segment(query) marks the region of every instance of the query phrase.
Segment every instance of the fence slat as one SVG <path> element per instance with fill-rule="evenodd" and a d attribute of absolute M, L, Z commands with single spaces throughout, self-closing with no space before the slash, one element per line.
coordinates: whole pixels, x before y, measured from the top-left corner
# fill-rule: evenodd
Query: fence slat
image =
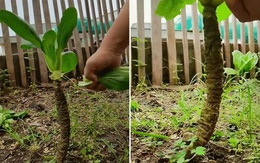
<path fill-rule="evenodd" d="M 225 57 L 226 67 L 231 67 L 231 55 L 229 54 L 231 54 L 230 50 L 231 52 L 230 47 L 230 41 L 229 26 L 229 21 L 227 18 L 224 22 L 224 41 Z"/>
<path fill-rule="evenodd" d="M 78 0 L 79 13 L 81 22 L 82 32 L 85 46 L 86 56 L 87 60 L 89 58 L 91 53 L 90 52 L 89 45 L 88 36 L 86 31 L 86 27 L 84 21 L 84 17 L 83 13 L 82 4 L 81 0 Z"/>
<path fill-rule="evenodd" d="M 95 50 L 94 43 L 93 35 L 92 30 L 92 25 L 91 21 L 89 4 L 88 0 L 86 0 L 85 3 L 85 9 L 87 17 L 88 29 L 89 36 L 91 49 L 91 54 L 94 53 Z"/>
<path fill-rule="evenodd" d="M 241 40 L 241 51 L 242 53 L 246 53 L 246 45 L 245 30 L 245 23 L 241 23 L 241 32 L 240 30 L 241 34 L 240 32 Z"/>
<path fill-rule="evenodd" d="M 194 48 L 195 64 L 195 70 L 196 74 L 201 74 L 196 77 L 200 78 L 202 74 L 202 67 L 201 62 L 202 64 L 201 55 L 201 46 L 200 42 L 199 29 L 198 14 L 198 10 L 197 3 L 194 3 L 192 6 L 192 13 L 193 17 L 192 21 L 193 31 L 192 29 L 193 33 L 193 38 L 194 36 L 193 42 Z"/>
<path fill-rule="evenodd" d="M 42 34 L 43 32 L 42 19 L 41 12 L 40 1 L 38 0 L 34 0 L 33 3 L 34 13 L 35 25 L 36 31 L 39 33 L 37 34 Z M 37 49 L 39 61 L 40 70 L 41 82 L 42 84 L 47 83 L 48 83 L 49 79 L 48 76 L 48 72 L 46 64 L 41 50 Z"/>
<path fill-rule="evenodd" d="M 138 77 L 139 81 L 143 81 L 143 80 L 145 77 L 145 41 L 144 24 L 144 0 L 138 0 L 137 3 L 137 16 L 138 14 L 137 20 L 138 40 L 137 39 L 138 57 L 138 64 L 137 62 L 138 68 Z"/>
<path fill-rule="evenodd" d="M 95 11 L 94 1 L 92 0 L 90 0 L 90 4 L 92 13 L 92 18 L 94 26 L 96 40 L 96 44 L 98 48 L 100 46 L 99 37 L 98 29 L 97 25 L 97 21 Z"/>
<path fill-rule="evenodd" d="M 159 4 L 159 0 L 155 0 L 151 1 L 151 24 L 152 22 L 151 28 L 152 34 L 151 38 L 152 50 L 152 84 L 155 85 L 161 85 L 162 83 L 162 43 L 161 24 L 161 17 L 155 15 L 155 12 L 158 2 Z"/>
<path fill-rule="evenodd" d="M 105 14 L 109 12 L 107 10 L 106 1 L 104 0 L 102 0 L 103 13 L 105 13 L 104 16 L 104 18 L 106 26 L 106 31 L 108 31 L 110 27 L 109 24 L 108 14 Z"/>
<path fill-rule="evenodd" d="M 36 83 L 36 76 L 34 56 L 31 54 L 33 54 L 33 50 L 31 49 L 29 50 L 27 50 L 28 57 L 27 58 L 29 63 L 29 67 L 24 67 L 29 71 L 30 75 L 30 81 L 31 83 L 29 84 Z M 30 20 L 29 22 L 30 18 L 29 13 L 28 2 L 27 0 L 23 0 L 23 6 L 24 16 L 24 20 L 28 23 L 30 23 Z"/>
<path fill-rule="evenodd" d="M 105 36 L 104 25 L 102 12 L 102 8 L 101 5 L 100 0 L 97 0 L 97 5 L 99 16 L 100 27 L 101 35 L 101 39 L 104 39 Z"/>
<path fill-rule="evenodd" d="M 188 41 L 187 34 L 186 17 L 186 8 L 184 8 L 183 10 L 182 8 L 181 14 L 182 30 L 182 35 L 183 53 L 184 65 L 183 65 L 185 80 L 185 84 L 189 84 L 190 80 L 189 67 L 189 58 Z"/>
<path fill-rule="evenodd" d="M 253 22 L 249 22 L 248 25 L 248 39 L 249 43 L 248 41 L 249 45 L 249 51 L 254 52 L 255 52 L 254 36 Z M 250 72 L 250 77 L 253 78 L 255 73 L 255 68 L 253 68 Z"/>
<path fill-rule="evenodd" d="M 174 20 L 171 20 L 167 21 L 167 42 L 168 58 L 169 76 L 169 80 L 170 84 L 174 84 L 177 85 L 179 81 L 179 78 L 177 72 L 177 53 L 176 46 L 175 31 L 173 30 L 174 28 Z"/>
<path fill-rule="evenodd" d="M 24 59 L 24 51 L 22 50 L 20 46 L 21 44 L 21 36 L 20 38 L 17 34 L 16 36 L 17 46 L 19 58 L 20 71 L 21 77 L 21 85 L 24 87 L 28 86 L 27 85 L 26 75 L 26 71 Z M 13 14 L 14 13 L 18 15 L 17 6 L 16 0 L 14 0 L 12 1 L 11 2 Z"/>
<path fill-rule="evenodd" d="M 121 7 L 120 8 L 125 4 L 125 0 L 121 0 Z"/>
<path fill-rule="evenodd" d="M 44 16 L 46 28 L 46 31 L 51 29 L 52 27 L 50 18 L 49 7 L 48 0 L 42 0 L 42 3 Z"/>
<path fill-rule="evenodd" d="M 118 0 L 116 0 L 117 12 L 118 15 L 120 11 L 120 1 Z"/>
<path fill-rule="evenodd" d="M 53 2 L 54 13 L 55 15 L 56 25 L 58 25 L 60 21 L 59 19 L 61 18 L 59 18 L 59 14 L 58 10 L 59 12 L 58 7 L 57 0 L 52 0 Z"/>
<path fill-rule="evenodd" d="M 233 33 L 232 31 L 233 39 L 233 50 L 239 50 L 238 45 L 238 40 L 237 33 L 238 35 L 237 30 L 237 21 L 235 16 L 233 14 L 232 17 L 232 23 Z"/>
<path fill-rule="evenodd" d="M 12 82 L 10 82 L 11 86 L 16 86 L 16 81 L 14 68 L 13 57 L 11 44 L 9 36 L 9 33 L 8 26 L 2 23 L 1 22 L 1 26 L 3 31 L 4 47 L 6 58 L 7 68 L 9 76 L 9 80 Z M 4 0 L 1 4 L 0 2 L 0 9 L 5 9 L 5 2 Z"/>
<path fill-rule="evenodd" d="M 111 21 L 114 22 L 115 18 L 114 13 L 114 9 L 113 5 L 112 0 L 109 0 L 110 10 L 111 8 L 111 14 L 110 12 L 111 16 Z"/>
<path fill-rule="evenodd" d="M 257 42 L 258 52 L 260 52 L 260 21 L 257 21 L 257 35 L 258 33 L 257 38 Z M 260 62 L 259 61 L 258 66 L 260 66 Z"/>
<path fill-rule="evenodd" d="M 254 36 L 253 22 L 249 22 L 248 25 L 248 39 L 249 43 L 248 41 L 249 45 L 249 51 L 254 52 L 255 52 Z"/>

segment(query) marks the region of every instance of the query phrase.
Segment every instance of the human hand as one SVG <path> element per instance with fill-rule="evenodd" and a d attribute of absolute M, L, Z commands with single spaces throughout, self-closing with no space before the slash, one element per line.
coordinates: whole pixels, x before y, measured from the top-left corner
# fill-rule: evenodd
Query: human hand
<path fill-rule="evenodd" d="M 239 20 L 239 21 L 243 22 L 247 22 L 255 20 L 260 20 L 260 11 L 259 9 L 260 5 L 260 1 L 258 0 L 225 0 L 227 5 L 232 12 Z"/>
<path fill-rule="evenodd" d="M 90 89 L 94 89 L 92 90 L 100 91 L 105 89 L 105 87 L 98 82 L 98 76 L 103 73 L 109 70 L 109 69 L 119 67 L 121 64 L 121 54 L 115 54 L 114 52 L 106 50 L 100 49 L 98 49 L 96 53 L 94 53 L 87 61 L 84 70 L 84 75 L 85 77 L 93 82 L 92 84 L 87 87 Z"/>

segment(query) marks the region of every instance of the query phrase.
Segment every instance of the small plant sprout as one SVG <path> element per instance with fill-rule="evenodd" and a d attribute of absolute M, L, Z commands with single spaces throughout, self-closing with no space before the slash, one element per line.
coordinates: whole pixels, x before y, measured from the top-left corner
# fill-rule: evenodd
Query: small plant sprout
<path fill-rule="evenodd" d="M 28 113 L 27 111 L 23 111 L 16 113 L 12 110 L 10 110 L 3 108 L 0 104 L 0 128 L 2 128 L 6 130 L 9 130 L 10 129 L 12 124 L 14 120 L 15 119 L 21 118 L 19 119 L 21 119 L 25 117 Z"/>
<path fill-rule="evenodd" d="M 232 52 L 234 68 L 236 69 L 230 68 L 224 68 L 226 74 L 229 75 L 233 75 L 243 77 L 253 68 L 255 67 L 258 62 L 258 57 L 256 53 L 251 53 L 250 51 L 245 54 L 244 54 L 237 50 L 236 50 Z"/>
<path fill-rule="evenodd" d="M 37 48 L 41 49 L 48 68 L 51 73 L 50 78 L 56 83 L 55 92 L 56 105 L 58 112 L 58 120 L 60 127 L 61 136 L 60 141 L 58 144 L 58 150 L 56 156 L 56 161 L 59 163 L 65 162 L 68 146 L 69 148 L 70 128 L 70 119 L 69 115 L 68 106 L 63 90 L 61 86 L 61 80 L 64 74 L 70 72 L 76 67 L 77 63 L 77 55 L 71 51 L 63 52 L 63 50 L 67 45 L 68 40 L 72 36 L 72 32 L 77 24 L 77 12 L 74 7 L 70 7 L 64 11 L 57 31 L 50 30 L 43 34 L 42 38 L 38 35 L 34 29 L 23 20 L 19 17 L 11 12 L 6 10 L 0 10 L 0 21 L 8 25 L 14 32 L 25 40 L 21 46 L 23 49 Z"/>

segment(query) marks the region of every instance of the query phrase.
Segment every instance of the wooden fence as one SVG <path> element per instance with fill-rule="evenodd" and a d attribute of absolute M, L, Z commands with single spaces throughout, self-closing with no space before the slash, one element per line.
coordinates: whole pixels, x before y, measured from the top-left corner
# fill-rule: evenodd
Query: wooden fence
<path fill-rule="evenodd" d="M 181 75 L 183 78 L 182 83 L 189 84 L 192 77 L 196 74 L 203 74 L 203 61 L 204 39 L 203 32 L 201 28 L 202 24 L 202 19 L 197 9 L 197 5 L 196 3 L 183 9 L 179 18 L 162 23 L 161 18 L 154 14 L 159 0 L 151 0 L 151 13 L 148 13 L 145 8 L 147 1 L 143 0 L 137 0 L 136 4 L 137 12 L 137 23 L 132 25 L 131 30 L 131 34 L 132 38 L 139 38 L 132 41 L 132 49 L 133 63 L 132 63 L 134 72 L 131 76 L 135 79 L 138 78 L 136 81 L 142 80 L 148 77 L 153 85 L 160 85 L 166 82 L 172 84 L 178 84 Z M 223 47 L 222 49 L 224 61 L 226 67 L 232 67 L 232 51 L 237 49 L 245 53 L 249 50 L 249 51 L 257 53 L 260 48 L 260 23 L 259 21 L 247 23 L 240 23 L 232 14 L 230 18 L 220 23 L 220 27 L 223 40 Z M 193 16 L 191 21 L 192 27 L 191 29 L 186 29 L 189 25 L 187 12 L 188 13 Z M 147 14 L 151 14 L 151 23 L 144 23 L 144 18 Z M 180 31 L 176 30 L 177 25 L 183 26 Z M 165 75 L 167 75 L 167 80 L 165 80 Z"/>
<path fill-rule="evenodd" d="M 76 69 L 70 75 L 73 77 L 82 76 L 86 59 L 90 57 L 100 45 L 101 40 L 104 38 L 105 34 L 120 11 L 125 2 L 124 0 L 14 0 L 10 1 L 0 0 L 0 9 L 5 9 L 13 12 L 21 17 L 35 28 L 38 34 L 41 34 L 47 30 L 55 28 L 59 23 L 63 11 L 70 6 L 74 6 L 78 12 L 78 27 L 73 31 L 73 35 L 68 43 L 67 50 L 71 50 L 75 51 L 78 57 L 78 64 Z M 11 33 L 12 33 L 5 24 L 1 24 L 2 33 L 2 37 L 0 37 L 0 45 L 3 49 L 4 56 L 0 56 L 0 69 L 7 69 L 8 71 L 9 79 L 14 86 L 16 85 L 27 86 L 32 83 L 40 84 L 49 82 L 49 73 L 41 51 L 36 49 L 27 51 L 25 51 L 20 48 L 21 38 Z M 126 60 L 127 60 L 127 57 L 122 57 Z"/>

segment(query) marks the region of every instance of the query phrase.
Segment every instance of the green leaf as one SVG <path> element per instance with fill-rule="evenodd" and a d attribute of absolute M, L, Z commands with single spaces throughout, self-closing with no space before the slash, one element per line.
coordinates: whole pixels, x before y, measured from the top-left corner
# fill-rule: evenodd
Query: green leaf
<path fill-rule="evenodd" d="M 13 110 L 5 109 L 2 107 L 0 109 L 0 113 L 7 114 L 14 114 L 15 112 Z"/>
<path fill-rule="evenodd" d="M 174 144 L 174 146 L 179 146 L 179 147 L 183 144 L 183 140 L 181 139 L 177 140 Z"/>
<path fill-rule="evenodd" d="M 68 52 L 63 52 L 62 55 L 62 71 L 63 73 L 67 73 L 73 70 L 74 70 L 77 65 L 77 60 L 78 62 L 77 56 L 74 52 L 70 51 L 66 51 Z"/>
<path fill-rule="evenodd" d="M 258 62 L 258 57 L 256 53 L 251 53 L 250 51 L 242 57 L 243 67 L 242 65 L 243 71 L 244 72 L 248 72 L 254 67 L 255 67 Z"/>
<path fill-rule="evenodd" d="M 218 22 L 220 22 L 227 19 L 232 13 L 227 6 L 225 2 L 222 3 L 222 4 L 217 7 L 216 11 L 217 19 L 218 17 Z M 199 11 L 202 15 L 203 14 L 203 10 L 204 8 L 199 0 L 198 7 Z"/>
<path fill-rule="evenodd" d="M 62 16 L 60 24 L 58 26 L 57 39 L 58 47 L 58 51 L 62 51 L 66 46 L 69 39 L 72 35 L 72 31 L 73 31 L 77 23 L 77 11 L 74 7 L 70 7 L 63 12 L 63 16 Z"/>
<path fill-rule="evenodd" d="M 36 47 L 40 48 L 41 46 L 41 40 L 39 36 L 37 35 L 36 31 L 23 20 L 19 17 L 11 12 L 6 10 L 0 10 L 0 22 L 3 22 L 8 26 L 18 35 L 24 39 L 30 42 L 36 46 Z"/>
<path fill-rule="evenodd" d="M 83 87 L 87 86 L 93 83 L 92 81 L 85 82 L 83 81 L 79 81 L 78 84 L 78 86 Z"/>
<path fill-rule="evenodd" d="M 183 163 L 185 160 L 185 156 L 187 152 L 186 150 L 183 150 L 181 151 L 174 156 L 176 159 L 177 157 L 178 162 L 177 160 L 177 163 Z"/>
<path fill-rule="evenodd" d="M 79 81 L 78 84 L 78 86 L 82 87 L 87 86 L 93 83 L 91 80 L 86 79 L 84 75 L 83 76 L 83 81 Z"/>
<path fill-rule="evenodd" d="M 27 49 L 37 48 L 35 45 L 30 42 L 26 40 L 22 39 L 21 46 L 21 48 L 26 50 Z"/>
<path fill-rule="evenodd" d="M 146 136 L 154 138 L 168 140 L 169 138 L 169 137 L 164 135 L 151 133 L 142 132 L 133 130 L 132 133 L 140 136 Z"/>
<path fill-rule="evenodd" d="M 236 148 L 240 141 L 239 140 L 239 139 L 233 137 L 229 139 L 228 138 L 229 144 L 230 142 L 231 147 Z"/>
<path fill-rule="evenodd" d="M 196 136 L 192 136 L 189 140 L 192 144 L 193 143 L 197 140 L 197 137 Z"/>
<path fill-rule="evenodd" d="M 200 156 L 205 155 L 205 150 L 206 148 L 201 146 L 197 146 L 199 147 L 196 147 L 195 152 L 195 154 Z"/>
<path fill-rule="evenodd" d="M 25 109 L 25 111 L 22 111 L 14 114 L 13 117 L 17 118 L 21 118 L 21 119 L 28 115 L 28 113 Z"/>
<path fill-rule="evenodd" d="M 156 10 L 156 14 L 163 17 L 167 20 L 169 20 L 174 18 L 178 15 L 180 14 L 181 10 L 182 9 L 188 4 L 192 4 L 197 1 L 195 0 L 161 0 L 158 5 Z"/>
<path fill-rule="evenodd" d="M 106 87 L 107 89 L 116 90 L 124 90 L 129 89 L 129 67 L 121 67 L 113 69 L 107 73 L 103 75 L 98 79 L 100 83 Z"/>
<path fill-rule="evenodd" d="M 236 70 L 239 70 L 242 65 L 242 59 L 243 53 L 239 52 L 241 51 L 235 50 L 232 52 L 233 59 L 233 63 L 235 67 Z"/>
<path fill-rule="evenodd" d="M 235 69 L 239 72 L 238 74 L 242 75 L 244 73 L 248 72 L 254 67 L 255 67 L 258 62 L 258 57 L 256 53 L 254 53 L 248 52 L 248 53 L 244 55 L 244 54 L 237 50 L 236 50 L 232 52 L 233 59 L 233 63 L 235 67 Z"/>
<path fill-rule="evenodd" d="M 229 9 L 226 4 L 226 2 L 223 3 L 217 7 L 216 13 L 218 20 L 218 22 L 220 22 L 229 18 L 229 17 L 232 13 Z"/>
<path fill-rule="evenodd" d="M 184 163 L 185 162 L 185 158 L 184 157 L 180 157 L 180 159 L 179 157 L 177 163 Z"/>
<path fill-rule="evenodd" d="M 124 90 L 129 89 L 129 67 L 121 67 L 113 69 L 108 72 L 104 74 L 99 77 L 98 81 L 108 89 L 120 91 L 120 90 Z M 92 81 L 87 80 L 83 75 L 83 81 L 78 83 L 78 86 L 86 86 L 92 83 Z"/>
<path fill-rule="evenodd" d="M 44 52 L 44 56 L 48 67 L 51 73 L 52 72 L 56 70 L 60 70 L 61 65 L 60 57 L 57 53 L 56 55 L 56 46 L 55 48 L 56 40 L 56 32 L 52 30 L 48 30 L 44 35 L 42 41 L 42 51 Z"/>
<path fill-rule="evenodd" d="M 0 128 L 3 124 L 3 123 L 6 119 L 6 117 L 4 113 L 0 113 Z"/>
<path fill-rule="evenodd" d="M 228 75 L 239 75 L 239 72 L 236 70 L 232 68 L 224 68 L 224 73 Z"/>

